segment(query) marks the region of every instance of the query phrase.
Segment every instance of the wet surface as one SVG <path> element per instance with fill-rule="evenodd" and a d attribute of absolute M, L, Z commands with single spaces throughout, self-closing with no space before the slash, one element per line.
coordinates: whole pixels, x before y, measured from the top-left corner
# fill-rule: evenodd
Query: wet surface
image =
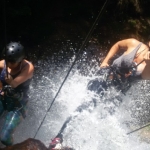
<path fill-rule="evenodd" d="M 66 28 L 70 29 L 67 35 L 62 32 L 65 28 L 61 28 L 61 32 L 43 43 L 39 43 L 31 52 L 29 48 L 29 59 L 35 64 L 35 73 L 31 87 L 30 100 L 28 104 L 28 115 L 17 128 L 14 134 L 14 143 L 18 143 L 30 138 L 35 138 L 41 140 L 44 144 L 48 146 L 50 142 L 58 133 L 68 117 L 72 116 L 72 120 L 68 124 L 67 128 L 63 131 L 64 137 L 64 144 L 71 146 L 79 150 L 86 150 L 91 149 L 96 150 L 100 148 L 104 150 L 125 150 L 129 149 L 134 150 L 146 150 L 150 148 L 149 144 L 140 141 L 140 138 L 137 132 L 128 136 L 127 133 L 149 122 L 150 121 L 149 102 L 149 86 L 146 82 L 135 84 L 127 94 L 126 96 L 122 94 L 120 96 L 122 101 L 116 98 L 120 93 L 111 88 L 103 99 L 87 90 L 87 85 L 88 81 L 94 78 L 94 73 L 99 67 L 99 63 L 115 39 L 119 39 L 118 34 L 113 38 L 105 33 L 106 30 L 105 25 L 101 24 L 103 33 L 95 31 L 93 38 L 90 39 L 87 44 L 81 52 L 66 81 L 54 102 L 50 110 L 49 109 L 64 79 L 70 68 L 72 63 L 75 59 L 78 52 L 85 38 L 85 32 L 87 32 L 91 23 L 86 26 L 86 31 L 84 30 L 81 35 L 82 28 L 85 27 L 86 20 L 77 26 L 78 22 L 76 22 L 71 28 L 68 22 Z M 59 27 L 63 24 L 58 20 L 53 21 Z M 5 118 L 5 114 L 1 117 L 0 128 Z M 88 19 L 93 21 L 92 16 Z M 95 40 L 99 38 L 99 42 Z M 76 110 L 80 105 L 80 109 Z M 50 39 L 55 38 L 55 41 Z M 81 29 L 80 27 L 82 23 L 82 27 Z"/>
<path fill-rule="evenodd" d="M 14 134 L 14 143 L 18 143 L 30 138 L 35 138 L 41 140 L 47 147 L 50 142 L 58 133 L 66 120 L 71 116 L 71 119 L 66 127 L 63 131 L 64 141 L 63 143 L 76 149 L 90 149 L 97 150 L 100 146 L 107 150 L 115 150 L 119 149 L 124 150 L 130 149 L 134 150 L 149 149 L 150 145 L 144 142 L 145 141 L 141 142 L 138 132 L 128 135 L 127 133 L 149 122 L 149 82 L 143 81 L 133 85 L 126 95 L 121 94 L 114 89 L 111 89 L 105 93 L 103 99 L 96 94 L 87 90 L 87 83 L 91 80 L 95 78 L 94 72 L 98 69 L 99 60 L 106 53 L 99 53 L 99 57 L 97 57 L 99 48 L 95 43 L 95 45 L 91 44 L 88 48 L 81 53 L 60 91 L 53 104 L 52 107 L 50 107 L 71 65 L 75 58 L 74 55 L 75 54 L 74 49 L 70 49 L 71 50 L 69 54 L 64 50 L 51 57 L 45 57 L 45 60 L 39 60 L 35 65 L 35 74 L 30 89 L 30 100 L 28 104 L 28 115 L 17 128 Z M 0 126 L 1 126 L 5 118 L 5 114 L 1 119 Z M 70 59 L 66 58 L 70 55 Z M 97 143 L 93 146 L 93 142 Z M 72 48 L 72 44 L 69 46 Z"/>

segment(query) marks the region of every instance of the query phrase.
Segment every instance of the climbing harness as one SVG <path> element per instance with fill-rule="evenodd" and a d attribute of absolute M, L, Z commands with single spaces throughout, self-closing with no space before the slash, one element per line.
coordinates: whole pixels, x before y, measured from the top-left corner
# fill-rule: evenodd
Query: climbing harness
<path fill-rule="evenodd" d="M 137 67 L 145 60 L 143 59 L 142 61 L 137 64 L 133 62 L 132 66 L 129 68 L 117 68 L 111 67 L 111 69 L 113 73 L 114 78 L 113 83 L 113 84 L 118 86 L 117 88 L 121 90 L 121 92 L 125 94 L 127 90 L 131 87 L 131 81 L 132 83 L 136 75 Z M 123 73 L 120 71 L 121 69 L 124 70 L 128 70 L 128 73 L 130 73 L 128 77 L 125 76 L 125 73 Z"/>
<path fill-rule="evenodd" d="M 99 69 L 96 74 L 97 77 L 94 79 L 90 81 L 89 80 L 88 86 L 88 90 L 96 92 L 98 95 L 100 92 L 102 96 L 103 91 L 107 90 L 107 88 L 112 86 L 116 88 L 116 89 L 120 91 L 124 94 L 126 93 L 126 92 L 130 87 L 130 85 L 129 78 L 125 78 L 124 76 L 119 75 L 116 69 L 116 68 L 110 66 L 108 67 L 104 67 Z"/>
<path fill-rule="evenodd" d="M 140 130 L 146 127 L 150 126 L 150 122 L 149 124 L 143 126 L 129 132 L 126 134 L 128 135 L 135 132 Z"/>
<path fill-rule="evenodd" d="M 111 79 L 111 84 L 116 87 L 116 89 L 120 90 L 124 95 L 126 92 L 131 86 L 129 79 L 129 77 L 125 77 L 125 75 L 123 74 L 119 74 L 117 69 L 113 67 L 110 67 L 112 72 L 113 79 Z"/>
<path fill-rule="evenodd" d="M 1 93 L 4 92 L 4 95 L 0 95 L 0 99 L 3 105 L 4 109 L 4 110 L 9 111 L 20 111 L 24 119 L 26 117 L 25 112 L 23 107 L 25 106 L 21 103 L 21 101 L 23 98 L 23 93 L 19 92 L 18 93 L 15 89 L 8 85 L 6 85 L 6 87 L 5 85 L 1 91 Z"/>
<path fill-rule="evenodd" d="M 20 110 L 23 106 L 20 102 L 23 98 L 23 93 L 19 92 L 18 92 L 13 88 L 9 85 L 5 85 L 7 86 L 4 86 L 1 92 L 4 92 L 4 95 L 1 97 L 3 97 L 2 99 L 3 105 L 6 110 L 10 111 L 15 109 L 16 110 Z M 7 107 L 10 106 L 7 104 L 11 103 L 12 105 L 11 107 Z"/>
<path fill-rule="evenodd" d="M 94 79 L 90 81 L 89 81 L 88 85 L 88 89 L 97 93 L 101 93 L 103 96 L 102 92 L 108 88 L 108 87 L 113 86 L 119 91 L 120 91 L 125 95 L 128 90 L 131 86 L 131 82 L 133 82 L 135 78 L 137 69 L 137 66 L 143 62 L 144 60 L 141 61 L 141 62 L 137 64 L 133 63 L 131 67 L 129 68 L 122 67 L 118 68 L 112 66 L 104 67 L 100 68 L 96 73 L 96 74 L 94 75 L 99 76 Z M 127 74 L 128 74 L 128 76 L 124 75 Z"/>

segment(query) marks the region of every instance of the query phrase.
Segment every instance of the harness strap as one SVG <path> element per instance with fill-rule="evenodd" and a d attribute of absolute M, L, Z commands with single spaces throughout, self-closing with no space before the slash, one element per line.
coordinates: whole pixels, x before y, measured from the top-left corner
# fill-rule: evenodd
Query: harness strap
<path fill-rule="evenodd" d="M 121 75 L 119 74 L 118 73 L 114 67 L 110 67 L 111 71 L 111 75 L 110 73 L 107 78 L 107 82 L 112 83 L 110 84 L 114 86 L 124 94 L 125 94 L 127 90 L 131 87 L 131 85 L 129 81 L 129 77 L 122 76 L 122 73 Z M 110 79 L 110 75 L 111 77 L 113 79 Z"/>
<path fill-rule="evenodd" d="M 26 114 L 24 108 L 27 103 L 28 102 L 24 103 L 22 102 L 23 98 L 23 93 L 17 92 L 12 88 L 9 86 L 5 86 L 7 87 L 4 87 L 2 91 L 4 91 L 4 95 L 0 95 L 1 96 L 0 99 L 3 105 L 4 109 L 4 110 L 11 111 L 20 111 L 20 112 L 22 115 L 24 119 L 26 116 Z"/>

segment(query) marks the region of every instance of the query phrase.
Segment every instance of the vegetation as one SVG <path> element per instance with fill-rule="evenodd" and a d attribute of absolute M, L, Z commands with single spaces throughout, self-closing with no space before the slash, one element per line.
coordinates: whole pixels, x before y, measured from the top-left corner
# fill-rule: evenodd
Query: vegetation
<path fill-rule="evenodd" d="M 59 38 L 59 40 L 72 39 L 76 39 L 79 34 L 81 38 L 86 38 L 85 37 L 91 27 L 97 16 L 105 1 L 106 0 L 94 0 L 90 1 L 80 0 L 76 0 L 72 1 L 68 0 L 63 1 L 35 0 L 21 0 L 23 1 L 15 0 L 11 1 L 7 0 L 3 0 L 4 3 L 0 6 L 5 8 L 3 12 L 5 17 L 3 17 L 3 24 L 2 29 L 6 28 L 6 34 L 4 29 L 2 34 L 7 36 L 7 41 L 22 41 L 25 46 L 30 47 L 40 44 L 47 41 L 47 44 L 53 43 L 55 41 Z M 114 1 L 109 0 L 108 4 L 103 13 L 99 21 L 99 25 L 95 27 L 96 29 L 95 33 L 102 33 L 97 38 L 105 40 L 113 36 L 112 40 L 116 40 L 131 37 L 135 37 L 143 41 L 147 39 L 149 35 L 150 17 L 149 19 L 150 13 L 149 8 L 150 0 L 112 0 Z M 5 44 L 4 36 L 0 36 L 2 37 L 0 45 L 1 50 Z M 6 19 L 6 25 L 5 25 L 4 21 Z M 94 32 L 92 36 L 95 36 Z"/>
<path fill-rule="evenodd" d="M 73 41 L 80 40 L 79 46 L 82 43 L 94 22 L 105 1 L 105 0 L 66 0 L 62 1 L 48 0 L 2 0 L 3 4 L 0 5 L 3 9 L 3 15 L 1 20 L 3 20 L 2 29 L 3 33 L 1 37 L 0 44 L 1 50 L 5 45 L 5 35 L 7 41 L 21 41 L 26 48 L 29 48 L 33 58 L 34 55 L 42 55 L 46 49 L 45 47 L 49 47 L 55 43 L 61 43 L 69 39 L 69 40 Z M 150 0 L 109 0 L 109 2 L 104 10 L 94 31 L 91 36 L 91 38 L 96 39 L 100 43 L 104 44 L 104 42 L 109 40 L 113 43 L 121 39 L 132 37 L 136 38 L 143 42 L 145 42 L 150 39 L 150 13 L 149 8 L 150 4 Z M 53 51 L 49 52 L 49 55 L 57 51 L 56 47 Z M 36 52 L 41 50 L 41 53 Z"/>

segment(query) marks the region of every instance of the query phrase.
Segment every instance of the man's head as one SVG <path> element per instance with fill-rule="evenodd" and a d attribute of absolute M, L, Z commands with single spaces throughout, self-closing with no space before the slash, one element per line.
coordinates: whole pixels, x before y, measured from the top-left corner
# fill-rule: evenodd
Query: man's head
<path fill-rule="evenodd" d="M 22 61 L 24 59 L 25 55 L 24 47 L 19 43 L 17 42 L 10 42 L 6 47 L 5 51 L 4 52 L 4 56 L 6 61 L 12 63 L 18 63 Z"/>

